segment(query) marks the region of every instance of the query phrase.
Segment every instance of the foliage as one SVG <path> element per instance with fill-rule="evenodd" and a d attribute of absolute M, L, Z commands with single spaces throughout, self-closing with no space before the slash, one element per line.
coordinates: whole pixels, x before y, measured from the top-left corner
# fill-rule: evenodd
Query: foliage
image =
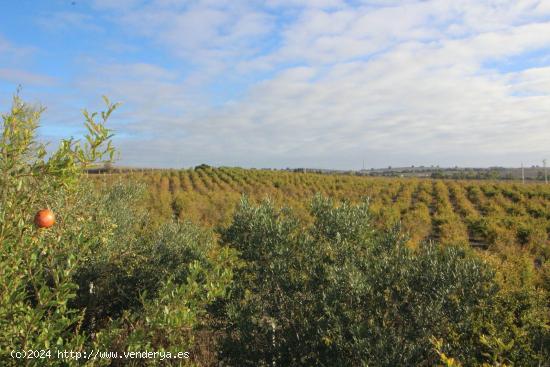
<path fill-rule="evenodd" d="M 2 365 L 40 365 L 44 359 L 14 359 L 9 355 L 12 350 L 52 350 L 48 365 L 91 365 L 112 363 L 108 359 L 81 361 L 57 358 L 55 350 L 81 352 L 85 350 L 123 351 L 143 349 L 191 351 L 194 347 L 192 333 L 206 325 L 208 305 L 223 296 L 232 278 L 232 269 L 235 258 L 233 251 L 217 245 L 211 233 L 186 222 L 152 223 L 146 208 L 142 205 L 144 186 L 122 184 L 94 186 L 82 173 L 85 168 L 112 158 L 114 154 L 110 141 L 112 133 L 103 125 L 116 106 L 108 103 L 106 112 L 100 114 L 84 112 L 88 134 L 83 142 L 71 138 L 62 141 L 57 151 L 47 155 L 45 145 L 36 142 L 35 136 L 41 110 L 33 109 L 15 97 L 11 112 L 3 116 L 3 134 L 0 143 L 0 274 L 3 279 L 0 296 L 0 361 Z M 50 229 L 37 229 L 32 225 L 34 212 L 45 207 L 51 208 L 57 216 L 57 223 Z M 145 360 L 112 362 L 143 364 Z"/>
<path fill-rule="evenodd" d="M 409 245 L 416 247 L 424 240 L 431 239 L 447 245 L 472 245 L 495 252 L 502 251 L 505 247 L 512 246 L 529 251 L 533 259 L 545 263 L 550 257 L 550 186 L 530 183 L 523 185 L 511 182 L 448 181 L 351 176 L 267 170 L 249 170 L 223 167 L 217 168 L 208 167 L 195 170 L 159 170 L 152 173 L 131 172 L 123 175 L 104 175 L 103 180 L 122 178 L 127 181 L 137 180 L 147 183 L 149 193 L 148 206 L 154 213 L 155 221 L 160 222 L 176 218 L 216 227 L 228 224 L 242 193 L 256 201 L 269 196 L 276 204 L 291 207 L 302 220 L 312 221 L 306 202 L 315 194 L 321 194 L 337 200 L 346 200 L 352 203 L 360 202 L 367 195 L 370 199 L 370 210 L 374 227 L 378 229 L 388 229 L 400 222 L 410 236 Z"/>
<path fill-rule="evenodd" d="M 35 136 L 42 109 L 31 108 L 15 96 L 10 112 L 3 116 L 0 149 L 0 303 L 0 365 L 40 365 L 44 361 L 11 359 L 9 351 L 26 349 L 191 352 L 189 361 L 127 360 L 122 359 L 77 361 L 50 358 L 47 365 L 246 365 L 364 365 L 383 366 L 406 365 L 542 365 L 550 359 L 549 294 L 550 189 L 543 185 L 385 179 L 202 166 L 187 170 L 160 170 L 138 173 L 98 175 L 91 180 L 82 173 L 92 165 L 109 166 L 114 156 L 110 131 L 104 124 L 116 107 L 108 101 L 105 113 L 84 113 L 87 134 L 83 140 L 65 139 L 50 155 Z M 32 223 L 35 211 L 48 207 L 56 214 L 57 223 L 49 229 L 36 229 Z M 472 250 L 469 244 L 480 244 L 489 251 Z M 192 221 L 214 228 L 202 228 Z"/>
<path fill-rule="evenodd" d="M 94 121 L 97 115 L 85 113 L 88 132 L 85 142 L 69 139 L 63 140 L 57 150 L 48 157 L 45 145 L 36 142 L 35 135 L 42 109 L 32 108 L 24 103 L 16 95 L 10 112 L 2 116 L 2 136 L 0 140 L 0 270 L 2 281 L 0 300 L 0 358 L 3 365 L 15 365 L 21 362 L 8 356 L 12 350 L 47 349 L 55 347 L 68 350 L 81 351 L 86 340 L 80 329 L 81 313 L 70 308 L 68 304 L 75 297 L 76 289 L 72 277 L 81 262 L 89 256 L 96 247 L 100 245 L 111 229 L 106 222 L 94 221 L 93 214 L 86 206 L 85 187 L 78 183 L 82 168 L 114 154 L 110 142 L 111 132 L 101 124 Z M 52 207 L 58 218 L 58 224 L 49 230 L 37 229 L 32 225 L 34 212 L 45 207 Z M 116 107 L 107 101 L 107 111 L 100 115 L 104 121 Z M 54 360 L 52 364 L 63 364 L 62 360 Z"/>
<path fill-rule="evenodd" d="M 479 340 L 498 340 L 484 335 L 495 320 L 503 321 L 503 317 L 517 323 L 536 310 L 544 310 L 544 306 L 503 307 L 499 299 L 510 300 L 500 289 L 493 270 L 473 254 L 461 248 L 425 244 L 417 250 L 411 250 L 397 230 L 381 234 L 372 231 L 366 204 L 355 206 L 345 203 L 338 207 L 330 200 L 318 197 L 313 201 L 311 212 L 315 222 L 310 226 L 303 226 L 289 209 L 278 210 L 269 201 L 256 206 L 244 199 L 235 214 L 233 222 L 221 235 L 224 243 L 239 250 L 246 265 L 236 273 L 234 287 L 225 308 L 223 328 L 226 335 L 222 357 L 229 365 L 365 365 L 386 366 L 432 364 L 436 361 L 431 340 L 435 337 L 445 339 L 444 352 L 472 365 L 484 363 L 486 351 Z M 525 365 L 532 365 L 548 356 L 548 351 L 540 352 L 536 334 L 527 332 L 531 339 L 521 343 L 524 349 L 508 350 L 510 358 Z M 496 335 L 507 335 L 516 326 L 501 322 Z M 545 319 L 535 318 L 541 328 Z"/>

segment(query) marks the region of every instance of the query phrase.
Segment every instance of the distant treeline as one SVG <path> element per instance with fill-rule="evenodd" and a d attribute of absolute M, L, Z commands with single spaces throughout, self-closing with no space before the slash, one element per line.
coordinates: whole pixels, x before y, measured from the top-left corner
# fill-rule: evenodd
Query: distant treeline
<path fill-rule="evenodd" d="M 282 169 L 268 168 L 263 168 L 259 169 L 251 168 L 252 171 L 258 170 L 265 171 L 281 171 L 299 173 L 309 173 L 329 175 L 374 176 L 379 177 L 415 177 L 439 179 L 482 180 L 522 180 L 521 168 L 506 168 L 502 167 L 480 168 L 451 168 L 425 167 L 421 167 L 401 168 L 374 169 L 354 171 L 356 170 L 337 170 L 313 168 L 286 168 Z M 115 173 L 150 172 L 158 172 L 174 170 L 167 168 L 118 167 L 109 165 L 99 167 L 89 168 L 85 171 L 89 174 L 111 174 Z M 524 175 L 525 180 L 530 181 L 545 181 L 545 176 L 543 168 L 539 167 L 525 168 Z M 206 164 L 201 164 L 191 169 L 197 170 L 214 168 Z M 230 167 L 217 167 L 220 168 L 232 168 Z M 238 166 L 233 168 L 240 169 Z"/>

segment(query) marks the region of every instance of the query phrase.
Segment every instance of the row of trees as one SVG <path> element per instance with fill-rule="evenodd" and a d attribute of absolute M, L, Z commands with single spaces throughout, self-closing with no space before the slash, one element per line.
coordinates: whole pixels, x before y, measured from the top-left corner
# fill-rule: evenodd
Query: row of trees
<path fill-rule="evenodd" d="M 374 223 L 380 228 L 389 228 L 400 221 L 411 234 L 411 244 L 417 245 L 423 240 L 431 238 L 440 240 L 444 243 L 471 243 L 482 248 L 497 250 L 504 246 L 514 246 L 530 252 L 536 261 L 546 261 L 550 254 L 550 190 L 547 186 L 538 184 L 522 185 L 504 182 L 448 181 L 409 179 L 392 179 L 297 173 L 273 171 L 204 167 L 196 170 L 169 170 L 143 174 L 133 173 L 126 175 L 105 177 L 104 180 L 116 180 L 124 176 L 129 181 L 137 179 L 149 184 L 149 205 L 160 221 L 175 217 L 213 226 L 228 224 L 232 213 L 241 195 L 246 194 L 257 201 L 268 196 L 279 204 L 294 207 L 303 219 L 308 217 L 306 205 L 311 196 L 318 193 L 340 200 L 345 199 L 356 203 L 365 197 L 370 197 L 370 208 Z"/>

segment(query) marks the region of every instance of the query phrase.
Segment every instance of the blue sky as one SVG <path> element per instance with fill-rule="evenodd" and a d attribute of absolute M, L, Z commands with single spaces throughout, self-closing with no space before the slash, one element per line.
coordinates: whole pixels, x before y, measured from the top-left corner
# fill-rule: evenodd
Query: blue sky
<path fill-rule="evenodd" d="M 360 168 L 364 159 L 367 167 L 422 165 L 459 166 L 513 166 L 537 164 L 550 153 L 550 1 L 508 1 L 346 1 L 342 0 L 192 1 L 158 0 L 22 1 L 0 2 L 0 110 L 7 111 L 16 87 L 21 84 L 23 99 L 47 106 L 40 131 L 41 138 L 55 142 L 62 136 L 82 134 L 81 108 L 101 109 L 101 94 L 123 103 L 110 122 L 116 133 L 115 142 L 120 152 L 120 164 L 137 166 L 186 167 L 201 163 L 251 167 L 291 167 Z"/>

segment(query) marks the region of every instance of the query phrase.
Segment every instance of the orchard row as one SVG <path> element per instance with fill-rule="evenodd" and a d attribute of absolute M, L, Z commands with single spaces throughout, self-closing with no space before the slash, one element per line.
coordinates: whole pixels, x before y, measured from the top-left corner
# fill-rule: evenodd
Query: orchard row
<path fill-rule="evenodd" d="M 160 170 L 142 173 L 138 172 L 101 176 L 107 181 L 136 178 L 147 183 L 149 188 L 149 207 L 159 221 L 174 217 L 214 226 L 228 223 L 239 199 L 244 194 L 255 200 L 269 198 L 277 203 L 294 207 L 307 220 L 307 207 L 313 195 L 320 194 L 336 199 L 357 202 L 368 197 L 372 216 L 377 226 L 387 228 L 400 224 L 403 230 L 410 235 L 410 243 L 414 246 L 424 240 L 436 240 L 443 244 L 464 244 L 498 251 L 512 247 L 530 253 L 538 262 L 550 259 L 550 185 L 494 181 L 461 181 L 406 178 L 379 178 L 345 175 L 334 175 L 234 168 L 204 168 L 192 170 Z"/>

